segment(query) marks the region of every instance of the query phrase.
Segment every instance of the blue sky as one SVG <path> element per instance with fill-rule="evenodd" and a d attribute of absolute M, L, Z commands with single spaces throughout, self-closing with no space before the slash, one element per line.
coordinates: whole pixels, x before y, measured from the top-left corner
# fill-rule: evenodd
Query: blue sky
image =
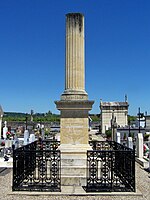
<path fill-rule="evenodd" d="M 36 112 L 46 112 L 50 110 L 54 113 L 59 113 L 56 108 L 54 101 L 59 99 L 64 90 L 65 75 L 65 14 L 71 12 L 80 12 L 84 14 L 85 18 L 85 57 L 86 89 L 90 100 L 95 100 L 92 113 L 100 113 L 99 106 L 101 97 L 105 101 L 124 101 L 125 94 L 128 94 L 129 108 L 129 114 L 136 115 L 140 106 L 142 113 L 146 111 L 150 114 L 150 0 L 52 0 L 0 0 L 0 72 L 1 76 L 0 91 L 0 103 L 5 111 L 28 112 L 32 109 Z"/>

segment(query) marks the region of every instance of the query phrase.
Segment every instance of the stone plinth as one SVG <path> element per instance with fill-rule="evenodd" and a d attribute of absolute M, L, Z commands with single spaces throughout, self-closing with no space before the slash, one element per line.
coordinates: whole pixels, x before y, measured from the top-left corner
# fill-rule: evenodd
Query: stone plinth
<path fill-rule="evenodd" d="M 77 100 L 79 101 L 56 101 L 57 109 L 61 111 L 60 128 L 61 126 L 60 133 L 60 138 L 61 144 L 63 144 L 68 145 L 66 144 L 73 145 L 88 145 L 88 127 L 89 129 L 88 120 L 88 111 L 91 110 L 92 106 L 94 102 L 92 101 L 81 101 Z"/>
<path fill-rule="evenodd" d="M 90 150 L 91 148 L 88 142 L 89 140 L 89 136 L 88 131 L 89 127 L 88 120 L 88 113 L 91 109 L 94 102 L 86 100 L 86 101 L 80 100 L 82 101 L 64 101 L 60 100 L 62 101 L 56 101 L 57 109 L 60 110 L 61 114 L 60 125 L 60 140 L 61 160 L 61 164 L 62 170 L 61 168 L 62 178 L 62 185 L 85 185 L 86 177 L 86 156 L 87 150 Z"/>

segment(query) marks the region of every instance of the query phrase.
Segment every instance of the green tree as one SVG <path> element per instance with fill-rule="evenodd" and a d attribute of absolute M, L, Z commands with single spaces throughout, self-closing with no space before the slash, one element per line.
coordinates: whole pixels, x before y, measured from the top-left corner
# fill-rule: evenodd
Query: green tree
<path fill-rule="evenodd" d="M 112 134 L 112 130 L 110 129 L 108 130 L 106 130 L 105 133 L 107 138 L 110 138 Z"/>
<path fill-rule="evenodd" d="M 137 117 L 136 116 L 132 116 L 128 115 L 128 123 L 131 122 L 136 121 Z"/>

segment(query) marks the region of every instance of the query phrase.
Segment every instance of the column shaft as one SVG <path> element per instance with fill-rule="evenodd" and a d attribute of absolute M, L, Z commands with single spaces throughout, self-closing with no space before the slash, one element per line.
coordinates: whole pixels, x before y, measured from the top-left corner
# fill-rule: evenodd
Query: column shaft
<path fill-rule="evenodd" d="M 72 91 L 79 90 L 85 90 L 84 81 L 84 35 L 84 19 L 83 15 L 79 13 L 75 14 L 69 14 L 67 15 L 66 24 L 66 75 L 65 90 L 74 90 Z"/>

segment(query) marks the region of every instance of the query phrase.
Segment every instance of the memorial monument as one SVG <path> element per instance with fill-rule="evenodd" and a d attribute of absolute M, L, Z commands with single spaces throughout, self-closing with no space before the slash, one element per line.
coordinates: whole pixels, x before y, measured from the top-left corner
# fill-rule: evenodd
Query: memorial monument
<path fill-rule="evenodd" d="M 62 184 L 67 185 L 77 185 L 84 184 L 81 177 L 85 178 L 86 168 L 86 153 L 88 149 L 90 149 L 89 143 L 88 126 L 88 113 L 92 108 L 94 101 L 88 101 L 88 95 L 85 90 L 85 77 L 84 54 L 84 16 L 80 13 L 70 13 L 66 15 L 66 46 L 65 81 L 65 90 L 61 96 L 61 100 L 55 102 L 58 110 L 60 110 L 61 117 L 60 122 L 60 146 L 62 162 L 61 164 L 62 168 Z"/>

